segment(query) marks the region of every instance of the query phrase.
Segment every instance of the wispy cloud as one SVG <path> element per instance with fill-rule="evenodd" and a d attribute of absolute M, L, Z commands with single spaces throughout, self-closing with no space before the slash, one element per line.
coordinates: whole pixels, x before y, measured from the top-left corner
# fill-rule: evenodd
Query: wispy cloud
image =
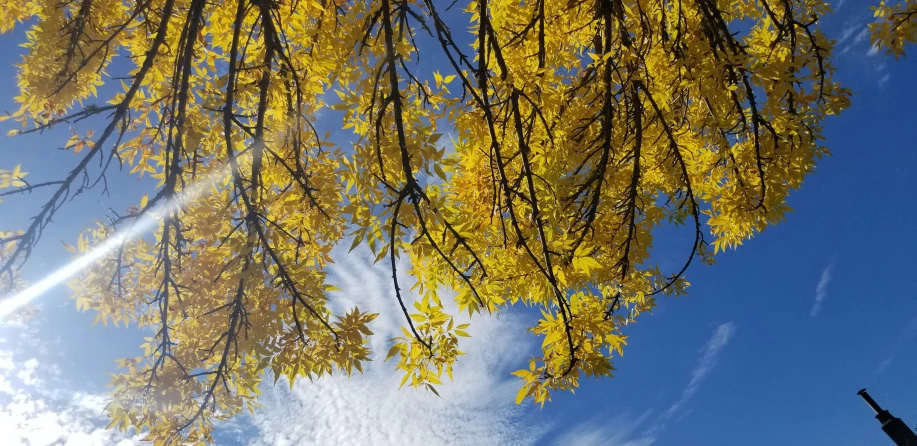
<path fill-rule="evenodd" d="M 861 29 L 861 30 L 856 36 L 853 43 L 855 44 L 859 44 L 866 40 L 869 34 L 869 28 L 865 26 Z"/>
<path fill-rule="evenodd" d="M 883 374 L 888 367 L 893 361 L 894 358 L 890 356 L 882 361 L 877 367 L 875 371 L 875 375 L 879 375 Z"/>
<path fill-rule="evenodd" d="M 645 425 L 646 420 L 650 417 L 651 411 L 647 411 L 635 418 L 626 412 L 610 419 L 606 416 L 593 418 L 572 428 L 558 437 L 555 445 L 596 446 L 648 446 L 653 445 L 670 420 L 677 419 L 686 411 L 690 401 L 698 392 L 702 383 L 706 380 L 718 363 L 719 357 L 727 344 L 735 334 L 737 327 L 732 321 L 718 325 L 711 337 L 700 351 L 700 357 L 691 374 L 691 378 L 677 401 L 657 417 L 654 423 Z"/>
<path fill-rule="evenodd" d="M 883 74 L 885 75 L 881 76 L 877 82 L 879 89 L 884 89 L 885 85 L 887 84 L 891 77 L 891 75 L 889 74 Z"/>
<path fill-rule="evenodd" d="M 917 316 L 913 316 L 904 326 L 899 333 L 898 342 L 896 343 L 900 344 L 909 342 L 917 336 Z"/>
<path fill-rule="evenodd" d="M 835 46 L 839 46 L 846 42 L 850 37 L 854 36 L 854 34 L 861 25 L 858 23 L 849 26 L 843 29 L 840 36 L 836 41 Z M 859 33 L 863 33 L 864 30 Z M 856 37 L 859 38 L 859 36 Z"/>
<path fill-rule="evenodd" d="M 651 411 L 647 411 L 636 417 L 627 412 L 611 417 L 604 415 L 594 417 L 590 420 L 580 424 L 558 436 L 553 443 L 557 446 L 650 446 L 657 440 L 653 435 L 645 433 L 639 435 L 638 431 L 651 414 Z"/>
<path fill-rule="evenodd" d="M 312 382 L 299 380 L 291 389 L 281 381 L 275 388 L 267 385 L 260 401 L 265 407 L 251 419 L 258 433 L 250 442 L 255 445 L 302 445 L 325 444 L 343 445 L 462 444 L 534 444 L 547 429 L 525 424 L 524 416 L 530 407 L 514 405 L 514 395 L 519 382 L 508 374 L 513 365 L 521 364 L 529 348 L 518 336 L 525 332 L 521 322 L 509 314 L 475 318 L 470 328 L 472 338 L 463 341 L 459 348 L 468 353 L 458 361 L 453 381 L 437 387 L 441 397 L 407 386 L 398 390 L 401 374 L 392 364 L 383 362 L 388 340 L 400 333 L 401 317 L 392 290 L 387 263 L 372 265 L 372 256 L 355 251 L 348 256 L 334 251 L 335 266 L 330 272 L 340 290 L 335 297 L 338 306 L 359 305 L 360 309 L 381 313 L 371 326 L 375 333 L 372 345 L 376 360 L 363 369 L 366 373 L 349 378 L 337 375 Z M 399 271 L 407 271 L 409 265 L 402 265 Z M 293 423 L 289 420 L 307 420 Z"/>
<path fill-rule="evenodd" d="M 827 298 L 828 292 L 828 286 L 832 278 L 832 272 L 834 265 L 834 260 L 832 260 L 830 264 L 824 269 L 816 288 L 814 302 L 810 314 L 811 318 L 817 316 L 820 312 L 822 308 L 824 300 Z"/>
<path fill-rule="evenodd" d="M 894 342 L 890 343 L 886 343 L 888 356 L 877 365 L 875 372 L 877 376 L 883 374 L 894 360 L 898 353 L 904 349 L 909 351 L 913 346 L 915 338 L 917 338 L 917 316 L 914 316 L 901 328 Z M 0 368 L 4 367 L 2 361 L 0 361 Z"/>
<path fill-rule="evenodd" d="M 883 375 L 895 358 L 903 349 L 909 351 L 913 346 L 915 338 L 917 338 L 917 316 L 914 316 L 899 330 L 898 335 L 893 342 L 885 344 L 886 348 L 887 357 L 878 364 L 875 370 L 875 375 Z M 0 361 L 0 368 L 4 367 L 2 361 Z"/>
<path fill-rule="evenodd" d="M 676 402 L 662 415 L 656 424 L 661 427 L 668 420 L 682 413 L 685 409 L 702 384 L 717 364 L 719 355 L 733 336 L 737 327 L 735 323 L 731 322 L 727 322 L 718 326 L 714 333 L 701 351 L 701 357 L 692 372 L 691 378 L 688 384 L 682 393 L 681 398 Z"/>
<path fill-rule="evenodd" d="M 846 43 L 843 47 L 839 54 L 842 55 L 847 53 L 853 48 L 862 44 L 869 37 L 869 27 L 860 19 L 852 19 L 842 31 L 840 37 L 835 44 L 836 48 Z"/>
<path fill-rule="evenodd" d="M 868 42 L 869 34 L 869 26 L 859 21 L 857 23 L 846 28 L 842 31 L 841 36 L 835 44 L 839 46 L 844 42 L 849 40 L 853 29 L 860 28 L 860 30 L 852 40 L 852 42 L 844 46 L 840 52 L 841 56 L 855 47 L 862 48 L 863 43 L 868 44 L 868 49 L 863 53 L 868 60 L 867 65 L 872 65 L 873 70 L 877 87 L 880 91 L 884 90 L 892 75 L 885 73 L 887 67 L 886 58 L 886 54 L 880 49 L 876 43 Z"/>
<path fill-rule="evenodd" d="M 879 51 L 879 49 L 877 45 L 876 44 L 872 44 L 866 54 L 866 55 L 871 57 L 874 56 L 878 55 Z"/>

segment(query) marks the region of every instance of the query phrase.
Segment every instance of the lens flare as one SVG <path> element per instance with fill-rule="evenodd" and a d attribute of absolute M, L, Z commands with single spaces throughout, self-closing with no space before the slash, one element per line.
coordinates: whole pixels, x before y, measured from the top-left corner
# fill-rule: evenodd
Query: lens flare
<path fill-rule="evenodd" d="M 7 299 L 0 301 L 0 320 L 4 319 L 55 286 L 63 282 L 118 248 L 123 244 L 135 239 L 150 230 L 155 228 L 165 215 L 181 208 L 184 203 L 196 201 L 209 188 L 215 186 L 227 177 L 230 172 L 230 164 L 225 164 L 209 175 L 185 188 L 181 193 L 157 207 L 147 212 L 131 225 L 118 232 L 98 246 L 62 267 L 21 292 Z"/>

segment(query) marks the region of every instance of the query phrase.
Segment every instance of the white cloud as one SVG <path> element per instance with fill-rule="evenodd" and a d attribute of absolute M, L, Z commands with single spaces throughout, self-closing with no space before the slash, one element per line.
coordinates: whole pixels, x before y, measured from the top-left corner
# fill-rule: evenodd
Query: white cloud
<path fill-rule="evenodd" d="M 879 89 L 883 89 L 888 82 L 890 80 L 891 76 L 890 74 L 886 74 L 879 78 L 877 82 Z"/>
<path fill-rule="evenodd" d="M 823 271 L 817 286 L 813 305 L 810 314 L 811 318 L 817 316 L 820 312 L 824 301 L 827 297 L 828 294 L 827 289 L 832 277 L 832 270 L 834 266 L 834 259 Z"/>
<path fill-rule="evenodd" d="M 903 348 L 907 349 L 912 347 L 914 339 L 917 338 L 917 316 L 914 316 L 901 328 L 895 341 L 888 345 L 887 352 L 888 356 L 877 365 L 875 372 L 877 376 L 885 373 L 889 366 L 893 363 L 896 356 Z M 2 357 L 0 359 L 0 367 L 3 367 Z"/>
<path fill-rule="evenodd" d="M 22 332 L 14 342 L 4 338 L 0 344 L 0 430 L 3 434 L 3 445 L 20 445 L 41 446 L 52 445 L 75 446 L 128 446 L 140 444 L 138 437 L 104 429 L 108 422 L 104 414 L 105 397 L 80 391 L 67 391 L 55 386 L 63 385 L 58 368 L 52 364 L 46 364 L 33 357 L 23 360 L 28 355 L 22 348 L 10 349 L 9 344 L 20 346 L 25 342 L 35 342 L 29 333 Z"/>
<path fill-rule="evenodd" d="M 917 336 L 917 316 L 913 316 L 908 322 L 901 330 L 899 334 L 899 339 L 898 344 L 901 344 L 903 342 L 908 342 Z M 2 367 L 2 360 L 0 360 L 0 367 Z"/>
<path fill-rule="evenodd" d="M 422 390 L 415 390 L 409 386 L 397 389 L 402 376 L 392 364 L 382 362 L 391 338 L 398 335 L 403 318 L 395 300 L 387 261 L 372 266 L 372 256 L 358 250 L 345 256 L 343 252 L 332 253 L 336 263 L 330 270 L 333 279 L 341 289 L 335 296 L 335 310 L 357 305 L 363 310 L 381 314 L 372 324 L 375 334 L 371 344 L 376 358 L 361 375 L 325 377 L 313 383 L 307 380 L 297 381 L 291 390 L 284 380 L 273 386 L 266 382 L 260 402 L 266 407 L 256 412 L 251 421 L 259 431 L 253 445 L 336 445 L 509 444 L 534 444 L 549 427 L 526 425 L 524 416 L 531 407 L 514 405 L 514 395 L 520 382 L 508 373 L 522 365 L 530 347 L 519 336 L 526 337 L 521 321 L 511 314 L 477 317 L 471 321 L 471 339 L 464 338 L 460 348 L 468 354 L 459 359 L 454 375 L 455 380 L 438 387 L 441 398 Z M 399 281 L 404 289 L 410 289 L 408 277 L 401 274 L 409 267 L 403 263 L 399 268 Z"/>
<path fill-rule="evenodd" d="M 856 33 L 851 42 L 844 45 L 839 55 L 843 55 L 850 51 L 853 47 L 862 43 L 868 36 L 868 28 L 858 23 L 842 30 L 841 38 L 836 42 L 836 46 L 839 46 L 849 40 L 852 34 L 857 28 L 861 28 L 859 32 Z"/>
<path fill-rule="evenodd" d="M 657 428 L 661 429 L 666 421 L 684 411 L 688 403 L 697 392 L 700 386 L 706 379 L 718 362 L 718 356 L 734 334 L 737 327 L 735 323 L 731 322 L 727 322 L 718 326 L 716 330 L 712 336 L 701 351 L 701 357 L 692 372 L 691 378 L 688 384 L 684 390 L 680 399 L 669 408 L 666 412 L 662 414 L 657 422 Z"/>
<path fill-rule="evenodd" d="M 637 434 L 637 432 L 650 415 L 652 411 L 646 411 L 637 418 L 626 412 L 613 417 L 599 416 L 578 425 L 556 438 L 554 444 L 558 446 L 651 446 L 657 439 L 650 433 Z"/>
<path fill-rule="evenodd" d="M 867 52 L 866 55 L 872 57 L 870 56 L 874 56 L 878 55 L 879 49 L 877 45 L 873 44 Z"/>
<path fill-rule="evenodd" d="M 656 418 L 655 422 L 645 425 L 645 421 L 649 418 L 651 411 L 647 411 L 638 417 L 634 417 L 627 412 L 622 413 L 610 418 L 606 415 L 599 416 L 578 425 L 558 436 L 554 443 L 558 446 L 649 446 L 654 444 L 670 419 L 683 414 L 690 401 L 717 364 L 719 355 L 733 336 L 737 327 L 732 321 L 718 326 L 714 333 L 700 351 L 701 355 L 691 375 L 691 379 L 678 400 Z"/>
<path fill-rule="evenodd" d="M 876 375 L 880 375 L 883 374 L 888 367 L 892 362 L 894 358 L 890 356 L 882 361 L 877 367 L 875 373 Z"/>
<path fill-rule="evenodd" d="M 835 46 L 839 46 L 845 42 L 851 37 L 852 37 L 857 30 L 861 25 L 857 23 L 857 24 L 852 25 L 845 28 L 843 30 L 840 37 L 836 40 Z M 857 34 L 857 39 L 859 36 Z"/>
<path fill-rule="evenodd" d="M 38 362 L 36 358 L 31 358 L 22 364 L 17 373 L 17 377 L 24 385 L 29 386 L 33 386 L 38 383 L 38 379 L 35 375 L 35 370 L 38 366 Z"/>
<path fill-rule="evenodd" d="M 869 29 L 868 27 L 864 27 L 856 36 L 854 40 L 854 44 L 858 44 L 862 42 L 868 37 L 869 33 Z"/>

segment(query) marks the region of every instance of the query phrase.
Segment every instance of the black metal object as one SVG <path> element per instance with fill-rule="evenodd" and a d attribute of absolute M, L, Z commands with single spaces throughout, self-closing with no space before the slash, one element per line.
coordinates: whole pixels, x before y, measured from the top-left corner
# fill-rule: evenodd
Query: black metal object
<path fill-rule="evenodd" d="M 900 419 L 891 415 L 889 411 L 882 409 L 874 399 L 867 393 L 865 389 L 861 389 L 858 393 L 876 414 L 876 418 L 881 424 L 882 429 L 895 444 L 897 446 L 917 446 L 917 435 Z"/>

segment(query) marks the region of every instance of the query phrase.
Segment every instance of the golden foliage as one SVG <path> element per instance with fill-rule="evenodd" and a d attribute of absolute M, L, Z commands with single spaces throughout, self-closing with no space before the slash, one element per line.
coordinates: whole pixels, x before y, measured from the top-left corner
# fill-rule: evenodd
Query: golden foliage
<path fill-rule="evenodd" d="M 894 5 L 890 5 L 883 1 L 874 9 L 874 15 L 878 20 L 869 25 L 871 40 L 873 44 L 898 58 L 904 54 L 904 44 L 917 42 L 917 0 L 902 0 Z"/>
<path fill-rule="evenodd" d="M 823 0 L 734 1 L 692 0 L 475 0 L 448 14 L 432 0 L 266 0 L 0 1 L 6 11 L 0 32 L 27 21 L 27 53 L 19 67 L 20 109 L 11 116 L 21 134 L 104 116 L 107 124 L 93 132 L 75 132 L 65 145 L 78 161 L 62 181 L 11 185 L 16 193 L 47 186 L 54 194 L 23 234 L 3 237 L 5 273 L 26 258 L 60 205 L 72 194 L 91 187 L 89 161 L 102 160 L 101 179 L 113 159 L 159 185 L 127 212 L 84 232 L 74 251 L 87 252 L 145 217 L 160 219 L 153 236 L 124 242 L 71 283 L 77 307 L 96 312 L 98 321 L 156 327 L 139 357 L 123 360 L 108 409 L 113 427 L 145 429 L 156 443 L 211 441 L 212 422 L 255 407 L 262 377 L 319 377 L 338 369 L 350 373 L 369 359 L 370 314 L 355 308 L 341 315 L 331 313 L 325 269 L 334 245 L 367 246 L 393 269 L 393 286 L 407 324 L 388 352 L 410 385 L 435 390 L 460 355 L 459 338 L 468 334 L 440 300 L 444 290 L 456 290 L 458 311 L 495 313 L 517 303 L 540 308 L 541 317 L 530 330 L 543 339 L 541 353 L 515 374 L 523 380 L 518 396 L 544 405 L 553 390 L 574 390 L 581 378 L 611 376 L 611 358 L 625 346 L 624 327 L 655 306 L 657 295 L 685 293 L 684 273 L 694 257 L 711 264 L 714 256 L 784 218 L 787 198 L 828 150 L 821 144 L 823 120 L 847 106 L 849 93 L 833 80 L 832 43 L 816 26 L 829 7 Z M 686 226 L 691 238 L 682 265 L 665 273 L 650 257 L 654 229 L 665 225 Z M 395 271 L 400 255 L 409 255 L 417 302 L 410 309 Z M 353 145 L 317 131 L 318 121 L 341 118 L 340 127 L 356 136 Z M 121 91 L 93 106 L 102 89 Z M 437 70 L 424 72 L 421 57 L 434 59 Z M 192 200 L 182 196 L 196 184 L 205 184 Z"/>

